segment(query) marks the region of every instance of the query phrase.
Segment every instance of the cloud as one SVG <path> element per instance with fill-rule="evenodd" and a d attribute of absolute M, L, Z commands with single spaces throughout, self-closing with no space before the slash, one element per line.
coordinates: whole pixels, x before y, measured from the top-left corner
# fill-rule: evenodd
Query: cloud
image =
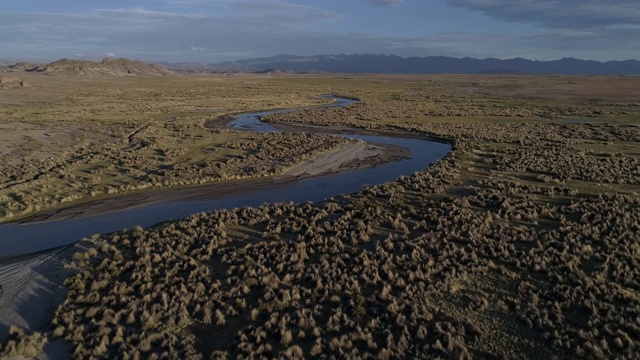
<path fill-rule="evenodd" d="M 635 27 L 640 25 L 640 0 L 557 0 L 553 1 L 547 0 L 446 0 L 450 5 L 461 7 L 480 12 L 494 19 L 517 22 L 530 23 L 549 28 L 577 28 L 584 29 L 615 26 Z"/>
<path fill-rule="evenodd" d="M 108 56 L 111 57 L 116 57 L 116 56 L 115 54 L 111 52 L 104 53 Z"/>
<path fill-rule="evenodd" d="M 244 1 L 230 4 L 237 12 L 229 15 L 186 14 L 147 10 L 142 8 L 120 9 L 99 9 L 86 14 L 14 13 L 0 12 L 0 46 L 3 50 L 3 54 L 36 58 L 46 57 L 52 60 L 76 54 L 116 53 L 120 56 L 142 59 L 178 61 L 221 61 L 234 59 L 240 56 L 257 56 L 279 52 L 297 53 L 296 44 L 302 50 L 313 47 L 312 39 L 305 41 L 304 36 L 317 36 L 317 32 L 306 31 L 306 26 L 313 21 L 324 21 L 335 18 L 335 13 L 319 11 L 313 7 L 292 5 L 279 1 L 250 2 Z M 264 13 L 261 6 L 269 8 Z"/>
<path fill-rule="evenodd" d="M 238 11 L 245 17 L 269 19 L 273 21 L 302 22 L 322 20 L 332 20 L 339 19 L 343 16 L 337 12 L 325 10 L 316 7 L 294 4 L 278 0 L 264 0 L 260 1 L 254 0 L 242 0 L 229 3 L 227 6 Z"/>
<path fill-rule="evenodd" d="M 308 29 L 293 22 L 247 14 L 228 16 L 205 15 L 197 14 L 189 15 L 133 9 L 117 9 L 113 10 L 100 10 L 84 16 L 57 14 L 0 13 L 0 31 L 4 36 L 0 40 L 0 46 L 5 54 L 27 54 L 31 57 L 47 57 L 52 60 L 76 54 L 93 54 L 111 52 L 123 57 L 151 60 L 207 62 L 219 62 L 241 58 L 267 56 L 285 53 L 304 55 L 349 53 L 367 53 L 396 54 L 402 56 L 447 55 L 461 55 L 453 46 L 444 42 L 429 42 L 425 45 L 424 39 L 379 36 L 357 33 L 338 33 Z"/>
<path fill-rule="evenodd" d="M 544 44 L 549 49 L 559 51 L 566 51 L 585 52 L 589 49 L 597 49 L 602 54 L 606 56 L 610 51 L 615 51 L 622 48 L 631 49 L 627 58 L 640 58 L 640 50 L 637 46 L 638 39 L 640 38 L 640 28 L 628 29 L 610 28 L 612 29 L 601 29 L 597 31 L 588 31 L 568 29 L 562 29 L 534 36 L 530 40 L 534 46 L 540 46 Z"/>
<path fill-rule="evenodd" d="M 508 36 L 495 44 L 496 48 L 509 49 L 513 55 L 521 51 L 519 56 L 543 60 L 564 57 L 574 57 L 601 60 L 639 58 L 640 50 L 637 46 L 637 40 L 640 36 L 640 0 L 610 0 L 606 1 L 596 0 L 446 0 L 447 4 L 479 12 L 495 20 L 532 24 L 541 29 L 539 33 L 526 36 L 516 37 L 514 42 Z"/>
<path fill-rule="evenodd" d="M 369 0 L 372 4 L 380 6 L 397 6 L 403 3 L 405 1 L 403 0 Z"/>
<path fill-rule="evenodd" d="M 640 29 L 616 26 L 593 28 L 571 27 L 556 27 L 528 36 L 461 31 L 417 36 L 387 36 L 362 33 L 344 33 L 332 29 L 329 22 L 339 20 L 339 14 L 309 6 L 292 4 L 282 1 L 271 0 L 267 1 L 225 1 L 226 10 L 212 14 L 194 13 L 174 13 L 166 11 L 151 11 L 143 8 L 94 10 L 84 14 L 16 13 L 0 12 L 0 46 L 3 56 L 54 60 L 76 54 L 102 54 L 109 52 L 128 58 L 177 62 L 219 62 L 241 58 L 258 57 L 287 53 L 299 55 L 376 53 L 404 56 L 428 56 L 432 55 L 512 58 L 517 56 L 538 59 L 555 59 L 569 56 L 604 60 L 609 59 L 640 58 L 640 49 L 637 45 Z M 498 4 L 498 0 L 446 0 L 455 3 Z M 309 26 L 315 22 L 323 26 Z M 532 0 L 527 3 L 540 3 Z"/>

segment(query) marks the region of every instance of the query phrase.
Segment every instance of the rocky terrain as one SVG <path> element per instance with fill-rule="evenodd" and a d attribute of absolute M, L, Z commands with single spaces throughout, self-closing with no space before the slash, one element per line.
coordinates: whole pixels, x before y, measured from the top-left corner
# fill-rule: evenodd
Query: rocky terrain
<path fill-rule="evenodd" d="M 27 83 L 19 78 L 14 76 L 0 76 L 0 89 L 8 89 L 23 88 L 27 86 Z"/>

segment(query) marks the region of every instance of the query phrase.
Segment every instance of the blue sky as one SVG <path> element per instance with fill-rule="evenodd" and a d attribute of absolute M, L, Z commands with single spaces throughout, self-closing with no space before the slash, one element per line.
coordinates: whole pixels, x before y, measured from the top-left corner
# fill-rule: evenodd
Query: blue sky
<path fill-rule="evenodd" d="M 64 57 L 75 58 L 98 58 L 110 56 L 156 61 L 212 63 L 238 59 L 286 54 L 303 55 L 328 54 L 393 54 L 401 56 L 431 56 L 523 58 L 546 60 L 570 57 L 598 60 L 640 59 L 640 0 L 321 0 L 125 0 L 98 1 L 26 0 L 5 2 L 0 8 L 0 60 L 50 61 Z"/>

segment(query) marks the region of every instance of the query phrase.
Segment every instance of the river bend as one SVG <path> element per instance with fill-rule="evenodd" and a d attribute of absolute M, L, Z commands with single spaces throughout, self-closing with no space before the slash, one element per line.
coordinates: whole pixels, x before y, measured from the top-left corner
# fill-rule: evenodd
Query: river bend
<path fill-rule="evenodd" d="M 403 175 L 410 175 L 417 171 L 423 170 L 446 155 L 451 149 L 450 145 L 431 141 L 389 136 L 350 134 L 337 134 L 338 135 L 373 143 L 394 145 L 404 147 L 410 151 L 411 158 L 384 164 L 377 167 L 311 178 L 263 190 L 205 200 L 181 200 L 155 203 L 94 216 L 35 223 L 20 224 L 15 222 L 0 225 L 0 258 L 23 255 L 69 244 L 94 234 L 108 233 L 138 226 L 148 227 L 161 222 L 182 218 L 196 213 L 236 207 L 259 206 L 265 203 L 285 202 L 292 201 L 298 203 L 315 202 L 342 194 L 354 193 L 366 185 L 375 185 L 394 180 Z M 248 113 L 242 114 L 228 124 L 231 128 L 258 131 L 277 131 L 272 125 L 260 121 L 260 117 L 273 113 L 294 111 L 299 109 L 280 110 Z M 328 106 L 346 106 L 357 101 L 355 100 L 334 97 L 336 101 Z"/>

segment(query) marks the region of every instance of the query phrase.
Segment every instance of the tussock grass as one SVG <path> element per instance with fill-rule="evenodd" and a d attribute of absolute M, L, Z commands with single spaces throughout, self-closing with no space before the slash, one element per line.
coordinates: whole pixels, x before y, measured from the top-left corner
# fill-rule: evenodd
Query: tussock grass
<path fill-rule="evenodd" d="M 543 77 L 398 77 L 331 79 L 322 77 L 248 78 L 235 85 L 257 95 L 268 86 L 278 89 L 325 90 L 361 98 L 361 104 L 343 109 L 325 109 L 274 116 L 268 120 L 413 131 L 456 140 L 453 152 L 426 170 L 317 204 L 282 203 L 204 213 L 149 229 L 139 228 L 97 239 L 97 248 L 74 257 L 82 271 L 67 280 L 69 296 L 56 313 L 50 330 L 73 345 L 74 357 L 225 358 L 292 358 L 321 356 L 345 358 L 545 358 L 598 357 L 637 358 L 640 341 L 640 256 L 640 204 L 636 154 L 640 135 L 638 127 L 618 124 L 633 97 L 607 98 L 603 102 L 585 101 L 587 94 L 566 94 L 567 78 Z M 572 124 L 523 118 L 541 112 L 550 116 L 593 116 L 597 124 Z M 571 78 L 596 91 L 601 78 Z M 258 151 L 259 145 L 240 141 L 235 150 Z M 530 100 L 526 86 L 547 92 Z M 616 124 L 604 124 L 612 116 Z"/>

